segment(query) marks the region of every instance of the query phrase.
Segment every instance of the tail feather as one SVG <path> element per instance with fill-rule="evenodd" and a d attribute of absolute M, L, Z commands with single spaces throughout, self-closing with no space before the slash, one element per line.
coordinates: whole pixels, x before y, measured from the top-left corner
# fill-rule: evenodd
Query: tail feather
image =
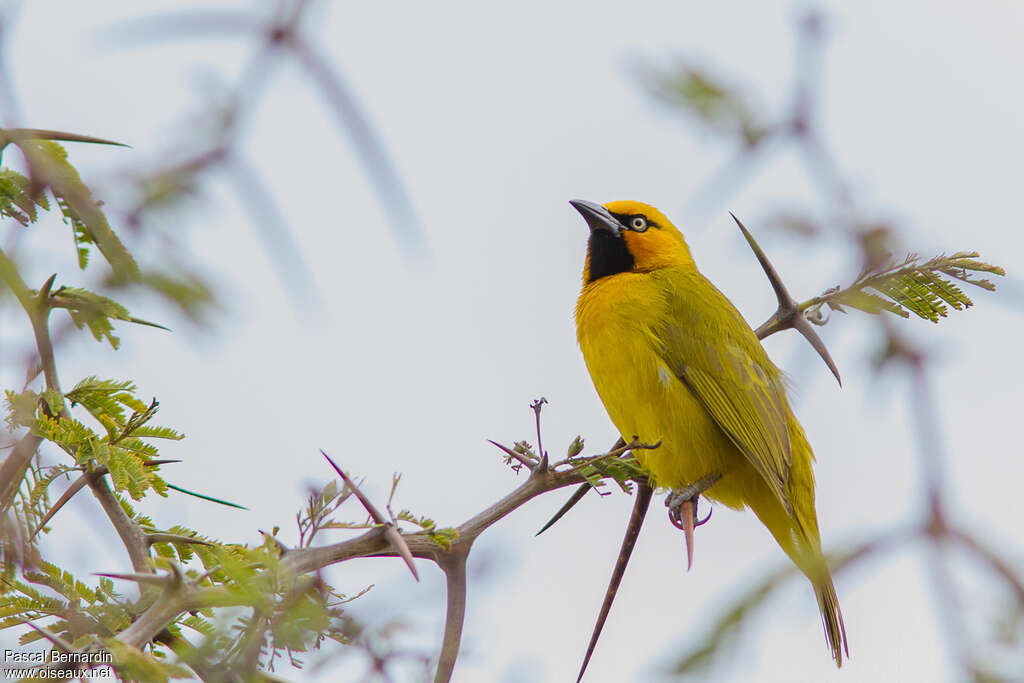
<path fill-rule="evenodd" d="M 827 641 L 833 657 L 838 668 L 842 666 L 844 656 L 849 659 L 848 643 L 842 615 L 838 600 L 831 577 L 825 568 L 823 579 L 813 582 L 824 629 Z"/>
<path fill-rule="evenodd" d="M 768 528 L 786 553 L 808 578 L 814 587 L 827 642 L 833 658 L 839 667 L 849 655 L 846 633 L 839 602 L 829 570 L 821 549 L 813 506 L 808 510 L 798 505 L 792 517 L 773 499 L 772 504 L 753 508 L 755 512 Z"/>

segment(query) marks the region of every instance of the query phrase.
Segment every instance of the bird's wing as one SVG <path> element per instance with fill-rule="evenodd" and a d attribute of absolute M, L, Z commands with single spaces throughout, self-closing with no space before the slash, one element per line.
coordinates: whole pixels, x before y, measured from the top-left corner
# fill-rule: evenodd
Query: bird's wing
<path fill-rule="evenodd" d="M 791 456 L 787 422 L 788 416 L 781 379 L 766 369 L 740 346 L 729 341 L 712 344 L 702 335 L 687 334 L 679 324 L 673 323 L 666 326 L 658 336 L 661 340 L 663 360 L 705 408 L 716 423 L 761 475 L 789 512 L 790 508 L 787 493 Z"/>

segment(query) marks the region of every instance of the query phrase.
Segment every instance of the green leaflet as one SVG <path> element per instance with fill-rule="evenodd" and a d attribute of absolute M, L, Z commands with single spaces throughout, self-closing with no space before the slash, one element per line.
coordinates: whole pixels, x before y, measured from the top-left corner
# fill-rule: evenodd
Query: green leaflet
<path fill-rule="evenodd" d="M 146 408 L 145 404 L 138 400 L 132 393 L 137 389 L 132 381 L 102 380 L 94 376 L 89 376 L 78 382 L 73 389 L 65 393 L 65 397 L 71 402 L 72 406 L 80 404 L 94 416 L 98 419 L 101 415 L 108 415 L 112 417 L 118 422 L 123 423 L 125 419 L 125 406 L 136 412 L 144 412 Z"/>
<path fill-rule="evenodd" d="M 0 215 L 10 217 L 24 226 L 36 222 L 38 216 L 37 207 L 47 211 L 50 207 L 49 202 L 45 194 L 37 190 L 34 194 L 30 193 L 32 189 L 30 180 L 18 172 L 3 168 L 0 172 Z"/>
<path fill-rule="evenodd" d="M 978 252 L 958 252 L 950 256 L 941 255 L 922 262 L 918 255 L 910 254 L 901 262 L 889 261 L 878 268 L 862 272 L 848 288 L 834 287 L 800 306 L 811 321 L 823 325 L 824 319 L 816 312 L 823 305 L 840 312 L 847 306 L 872 314 L 887 312 L 906 317 L 912 313 L 918 317 L 936 323 L 949 314 L 949 309 L 963 310 L 972 306 L 973 302 L 953 279 L 991 291 L 996 287 L 990 280 L 977 278 L 974 274 L 980 272 L 1003 276 L 1005 272 L 1003 268 L 977 260 Z"/>
<path fill-rule="evenodd" d="M 84 289 L 71 287 L 61 287 L 52 294 L 52 307 L 67 309 L 78 330 L 88 327 L 97 341 L 107 340 L 116 351 L 119 345 L 119 338 L 113 334 L 114 328 L 111 320 L 120 320 L 167 330 L 165 326 L 131 316 L 129 312 L 124 306 L 109 298 Z"/>
<path fill-rule="evenodd" d="M 81 421 L 69 416 L 52 416 L 38 409 L 40 396 L 32 392 L 17 394 L 7 391 L 9 409 L 8 422 L 31 427 L 35 433 L 59 446 L 83 465 L 91 463 L 108 467 L 115 490 L 125 492 L 135 500 L 141 499 L 149 489 L 165 497 L 169 487 L 159 475 L 156 467 L 146 465 L 160 454 L 157 447 L 145 440 L 156 438 L 179 440 L 184 437 L 173 429 L 147 424 L 157 412 L 159 404 L 155 401 L 147 405 L 137 398 L 135 385 L 131 381 L 104 380 L 90 375 L 65 394 L 72 407 L 81 406 L 104 428 L 102 436 Z M 39 479 L 31 491 L 31 501 L 42 499 L 55 475 Z"/>

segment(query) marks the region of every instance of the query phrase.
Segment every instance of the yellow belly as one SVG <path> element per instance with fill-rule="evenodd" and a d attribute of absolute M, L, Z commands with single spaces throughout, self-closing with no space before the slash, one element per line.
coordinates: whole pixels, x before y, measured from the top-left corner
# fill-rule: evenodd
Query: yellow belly
<path fill-rule="evenodd" d="M 579 343 L 596 389 L 612 421 L 627 442 L 636 437 L 644 443 L 662 442 L 658 449 L 636 451 L 635 456 L 652 474 L 657 486 L 681 488 L 717 471 L 723 475 L 722 480 L 706 492 L 707 496 L 731 507 L 742 507 L 749 499 L 751 487 L 763 486 L 754 470 L 685 385 L 661 359 L 656 350 L 657 341 L 637 326 L 636 317 L 628 314 L 633 303 L 627 299 L 616 300 L 607 291 L 603 297 L 589 297 L 600 304 L 593 306 L 583 299 L 578 310 Z M 617 291 L 643 295 L 634 288 L 620 287 Z"/>

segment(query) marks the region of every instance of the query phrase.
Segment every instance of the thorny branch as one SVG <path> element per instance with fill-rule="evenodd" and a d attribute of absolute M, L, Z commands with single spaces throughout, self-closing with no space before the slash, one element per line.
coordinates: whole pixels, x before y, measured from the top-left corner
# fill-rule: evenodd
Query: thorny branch
<path fill-rule="evenodd" d="M 32 326 L 46 387 L 52 394 L 61 397 L 60 417 L 68 417 L 68 412 L 63 400 L 49 329 L 49 317 L 52 306 L 52 286 L 57 275 L 53 275 L 45 282 L 36 295 L 29 297 L 23 283 L 14 282 L 12 289 L 21 294 L 17 297 L 24 307 Z M 113 525 L 126 549 L 135 572 L 150 571 L 148 561 L 149 554 L 144 532 L 139 525 L 127 515 L 114 494 L 101 476 L 88 476 L 88 485 Z M 33 441 L 37 447 L 41 441 L 27 436 L 22 439 L 26 449 Z M 12 486 L 11 482 L 0 481 L 4 491 L 8 491 Z M 30 459 L 35 452 L 34 447 L 31 453 L 17 453 L 19 459 L 24 456 Z M 18 482 L 25 469 L 21 468 L 18 472 L 9 472 L 18 475 Z M 49 406 L 43 401 L 43 411 L 49 411 Z M 18 468 L 20 463 L 16 461 L 10 469 Z M 9 279 L 9 285 L 14 281 Z"/>
<path fill-rule="evenodd" d="M 526 481 L 503 498 L 455 528 L 456 534 L 448 547 L 443 547 L 426 532 L 402 534 L 401 538 L 412 557 L 434 561 L 446 573 L 448 592 L 448 612 L 439 668 L 435 681 L 449 681 L 454 664 L 459 649 L 464 618 L 467 586 L 465 564 L 474 541 L 487 529 L 535 497 L 554 490 L 584 482 L 581 466 L 599 464 L 602 460 L 619 457 L 627 451 L 654 447 L 634 441 L 604 454 L 585 458 L 567 458 L 541 470 L 539 458 L 524 458 L 534 467 Z M 130 630 L 119 635 L 118 640 L 137 646 L 151 640 L 184 611 L 200 605 L 239 605 L 238 601 L 227 596 L 221 587 L 200 587 L 185 579 L 171 581 L 155 577 L 151 580 L 174 589 L 173 595 L 161 597 L 148 608 Z M 388 536 L 386 524 L 374 527 L 353 539 L 325 546 L 284 549 L 280 566 L 283 575 L 302 576 L 341 562 L 361 557 L 402 556 Z M 150 583 L 152 575 L 138 572 L 133 575 L 110 575 L 134 581 Z M 350 487 L 352 480 L 345 477 Z"/>

